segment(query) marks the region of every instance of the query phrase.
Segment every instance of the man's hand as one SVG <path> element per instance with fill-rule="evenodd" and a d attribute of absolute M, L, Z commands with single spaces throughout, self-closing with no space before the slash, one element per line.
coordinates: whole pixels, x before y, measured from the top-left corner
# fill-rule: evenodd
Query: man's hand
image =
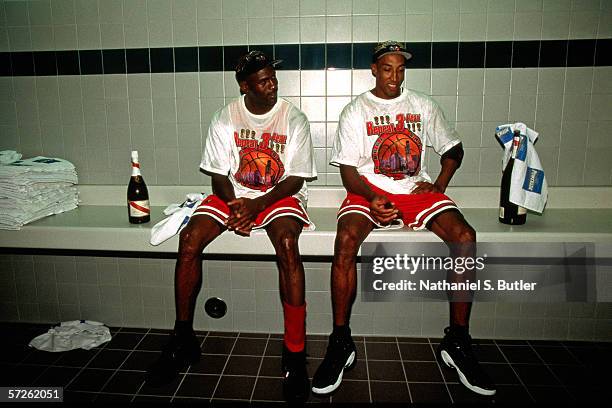
<path fill-rule="evenodd" d="M 249 236 L 257 216 L 262 211 L 256 200 L 242 197 L 231 201 L 227 203 L 231 212 L 226 224 L 228 230 L 233 231 L 238 235 Z"/>
<path fill-rule="evenodd" d="M 386 225 L 398 217 L 399 211 L 395 207 L 393 203 L 389 201 L 387 197 L 380 195 L 376 195 L 370 202 L 370 209 L 373 216 L 381 225 Z"/>
<path fill-rule="evenodd" d="M 410 194 L 436 193 L 444 193 L 444 189 L 440 188 L 438 185 L 427 182 L 416 182 L 417 187 L 416 188 L 412 190 Z"/>

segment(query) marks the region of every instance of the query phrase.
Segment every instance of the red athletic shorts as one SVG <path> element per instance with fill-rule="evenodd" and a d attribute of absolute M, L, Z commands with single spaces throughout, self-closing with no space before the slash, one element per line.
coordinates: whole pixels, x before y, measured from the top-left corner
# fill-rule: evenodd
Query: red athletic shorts
<path fill-rule="evenodd" d="M 267 208 L 257 216 L 253 230 L 264 228 L 267 225 L 273 220 L 279 217 L 286 216 L 294 217 L 302 221 L 306 230 L 313 228 L 314 226 L 310 220 L 307 213 L 301 204 L 299 200 L 292 196 L 286 197 L 276 202 Z M 196 209 L 192 216 L 201 215 L 208 215 L 224 226 L 230 214 L 230 210 L 226 203 L 214 194 L 206 197 Z"/>
<path fill-rule="evenodd" d="M 337 218 L 339 219 L 343 216 L 350 213 L 355 213 L 362 214 L 375 224 L 375 227 L 382 228 L 399 228 L 405 225 L 415 230 L 420 230 L 425 229 L 428 222 L 435 216 L 443 211 L 452 210 L 459 210 L 455 203 L 448 197 L 444 194 L 440 193 L 404 194 L 391 194 L 375 186 L 362 177 L 362 179 L 376 194 L 386 196 L 395 206 L 401 212 L 401 219 L 394 222 L 388 226 L 384 226 L 378 223 L 371 214 L 369 201 L 362 196 L 348 192 L 338 212 Z"/>

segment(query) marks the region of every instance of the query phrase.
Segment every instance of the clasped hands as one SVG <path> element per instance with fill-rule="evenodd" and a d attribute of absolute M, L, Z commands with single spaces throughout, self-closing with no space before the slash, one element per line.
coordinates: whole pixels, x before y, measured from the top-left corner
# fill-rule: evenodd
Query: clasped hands
<path fill-rule="evenodd" d="M 379 195 L 375 195 L 370 202 L 370 208 L 372 216 L 382 225 L 387 225 L 395 219 L 401 218 L 401 212 L 394 206 L 396 205 L 385 196 Z M 410 194 L 437 193 L 443 193 L 442 189 L 435 184 L 427 182 L 416 182 L 416 188 L 412 190 Z"/>
<path fill-rule="evenodd" d="M 230 215 L 225 224 L 228 230 L 233 231 L 238 235 L 245 236 L 250 236 L 252 228 L 255 224 L 255 221 L 258 215 L 261 211 L 260 207 L 255 199 L 253 199 L 242 197 L 228 202 L 227 204 L 230 209 Z"/>

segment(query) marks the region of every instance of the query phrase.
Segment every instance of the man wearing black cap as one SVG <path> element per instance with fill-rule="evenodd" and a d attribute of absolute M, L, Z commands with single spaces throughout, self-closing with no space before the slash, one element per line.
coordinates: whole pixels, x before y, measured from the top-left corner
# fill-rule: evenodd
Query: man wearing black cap
<path fill-rule="evenodd" d="M 402 88 L 406 61 L 411 57 L 403 43 L 389 41 L 378 44 L 374 49 L 371 70 L 376 80 L 375 88 L 360 95 L 345 107 L 341 115 L 330 163 L 339 167 L 347 196 L 338 213 L 338 221 L 332 270 L 332 300 L 334 325 L 325 358 L 312 379 L 313 392 L 320 394 L 332 393 L 340 384 L 344 370 L 352 368 L 356 360 L 356 349 L 352 339 L 349 323 L 351 305 L 356 294 L 356 258 L 360 245 L 374 228 L 400 228 L 404 225 L 415 230 L 429 229 L 448 244 L 453 257 L 474 257 L 476 233 L 464 218 L 453 201 L 443 193 L 462 160 L 463 150 L 455 131 L 449 126 L 437 104 L 428 96 Z M 468 332 L 472 293 L 467 291 L 448 292 L 450 304 L 450 326 L 445 329 L 445 336 L 438 350 L 438 358 L 445 364 L 456 369 L 461 382 L 472 391 L 484 395 L 495 395 L 495 388 L 474 357 Z M 426 146 L 431 146 L 440 155 L 441 171 L 433 183 L 426 170 Z M 452 282 L 474 282 L 474 269 L 457 274 L 451 269 L 446 279 Z"/>
<path fill-rule="evenodd" d="M 306 399 L 310 391 L 309 382 L 305 367 L 305 314 L 304 271 L 299 252 L 298 239 L 302 230 L 315 228 L 306 212 L 306 179 L 316 178 L 316 171 L 308 120 L 300 110 L 284 99 L 277 97 L 278 88 L 275 67 L 279 62 L 258 51 L 252 51 L 240 58 L 236 68 L 236 78 L 242 95 L 216 112 L 211 121 L 200 168 L 211 177 L 213 194 L 203 200 L 180 235 L 178 257 L 175 273 L 175 295 L 176 317 L 175 328 L 159 359 L 149 370 L 147 381 L 154 386 L 170 382 L 188 365 L 198 361 L 200 354 L 200 344 L 193 331 L 194 308 L 202 279 L 202 250 L 226 229 L 244 237 L 256 230 L 265 230 L 273 245 L 278 259 L 280 294 L 283 306 L 285 327 L 282 365 L 285 397 L 291 401 Z"/>

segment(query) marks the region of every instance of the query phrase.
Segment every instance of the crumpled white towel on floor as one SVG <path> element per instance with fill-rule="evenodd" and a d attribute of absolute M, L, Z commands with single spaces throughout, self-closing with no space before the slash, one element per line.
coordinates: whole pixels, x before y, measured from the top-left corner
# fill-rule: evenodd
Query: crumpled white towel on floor
<path fill-rule="evenodd" d="M 75 320 L 60 323 L 60 325 L 50 329 L 47 333 L 38 336 L 31 340 L 29 346 L 45 351 L 56 352 L 66 351 L 81 348 L 87 350 L 91 349 L 111 340 L 111 336 L 109 328 L 102 323 L 94 321 L 84 320 Z"/>

